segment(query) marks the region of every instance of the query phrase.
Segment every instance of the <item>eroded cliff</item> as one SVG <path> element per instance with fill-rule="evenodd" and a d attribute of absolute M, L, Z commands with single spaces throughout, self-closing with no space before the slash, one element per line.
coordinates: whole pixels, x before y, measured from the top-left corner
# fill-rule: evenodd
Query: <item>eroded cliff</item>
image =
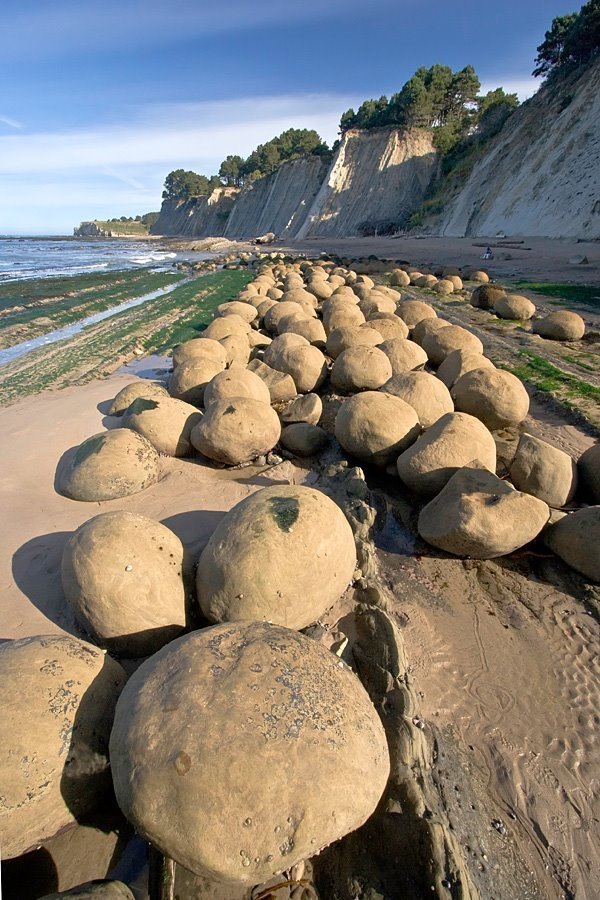
<path fill-rule="evenodd" d="M 459 194 L 446 206 L 436 230 L 447 236 L 488 235 L 498 234 L 597 239 L 600 234 L 600 61 L 583 73 L 565 78 L 561 83 L 546 86 L 512 115 L 481 161 L 475 166 Z"/>
<path fill-rule="evenodd" d="M 165 200 L 162 204 L 159 217 L 150 232 L 156 235 L 177 235 L 193 237 L 214 236 L 223 236 L 238 190 L 234 188 L 223 187 L 215 190 L 209 195 L 197 197 L 186 201 L 180 200 Z"/>

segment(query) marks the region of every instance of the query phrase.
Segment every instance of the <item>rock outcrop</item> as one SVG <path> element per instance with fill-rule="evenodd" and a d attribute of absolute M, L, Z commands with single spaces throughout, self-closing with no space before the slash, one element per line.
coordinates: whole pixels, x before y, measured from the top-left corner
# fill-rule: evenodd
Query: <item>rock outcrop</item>
<path fill-rule="evenodd" d="M 200 237 L 207 236 L 216 237 L 224 235 L 227 224 L 236 196 L 240 192 L 235 188 L 224 187 L 213 190 L 211 194 L 190 199 L 186 201 L 180 200 L 167 200 L 163 201 L 158 219 L 151 229 L 151 234 L 160 235 L 177 235 L 193 237 Z"/>

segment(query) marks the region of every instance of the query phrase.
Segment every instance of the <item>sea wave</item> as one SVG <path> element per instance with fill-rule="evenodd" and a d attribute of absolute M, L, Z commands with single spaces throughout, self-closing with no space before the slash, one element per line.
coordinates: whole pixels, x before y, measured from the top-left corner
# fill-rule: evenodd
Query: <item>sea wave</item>
<path fill-rule="evenodd" d="M 175 258 L 177 254 L 173 252 L 156 252 L 143 255 L 128 257 L 129 261 L 142 265 L 152 262 L 160 262 L 167 259 Z"/>

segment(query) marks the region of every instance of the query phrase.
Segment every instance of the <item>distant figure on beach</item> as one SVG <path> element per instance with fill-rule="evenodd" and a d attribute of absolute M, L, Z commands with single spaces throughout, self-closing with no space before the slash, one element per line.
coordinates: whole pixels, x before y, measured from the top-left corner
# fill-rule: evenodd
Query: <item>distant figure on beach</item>
<path fill-rule="evenodd" d="M 492 250 L 490 246 L 488 246 L 485 251 L 481 258 L 485 260 L 491 259 L 493 258 L 493 254 Z"/>

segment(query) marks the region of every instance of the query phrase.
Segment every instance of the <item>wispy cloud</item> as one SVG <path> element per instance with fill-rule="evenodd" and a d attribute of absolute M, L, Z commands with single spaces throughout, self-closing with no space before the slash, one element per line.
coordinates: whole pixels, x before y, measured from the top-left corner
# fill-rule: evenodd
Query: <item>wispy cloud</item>
<path fill-rule="evenodd" d="M 482 80 L 481 92 L 482 94 L 495 89 L 499 86 L 503 87 L 506 93 L 516 93 L 521 102 L 531 97 L 540 88 L 540 80 L 532 77 L 509 77 L 507 78 L 499 78 L 498 80 L 486 79 Z"/>
<path fill-rule="evenodd" d="M 19 130 L 23 129 L 23 124 L 17 120 L 13 118 L 1 115 L 0 116 L 0 123 L 4 124 L 14 129 Z"/>

